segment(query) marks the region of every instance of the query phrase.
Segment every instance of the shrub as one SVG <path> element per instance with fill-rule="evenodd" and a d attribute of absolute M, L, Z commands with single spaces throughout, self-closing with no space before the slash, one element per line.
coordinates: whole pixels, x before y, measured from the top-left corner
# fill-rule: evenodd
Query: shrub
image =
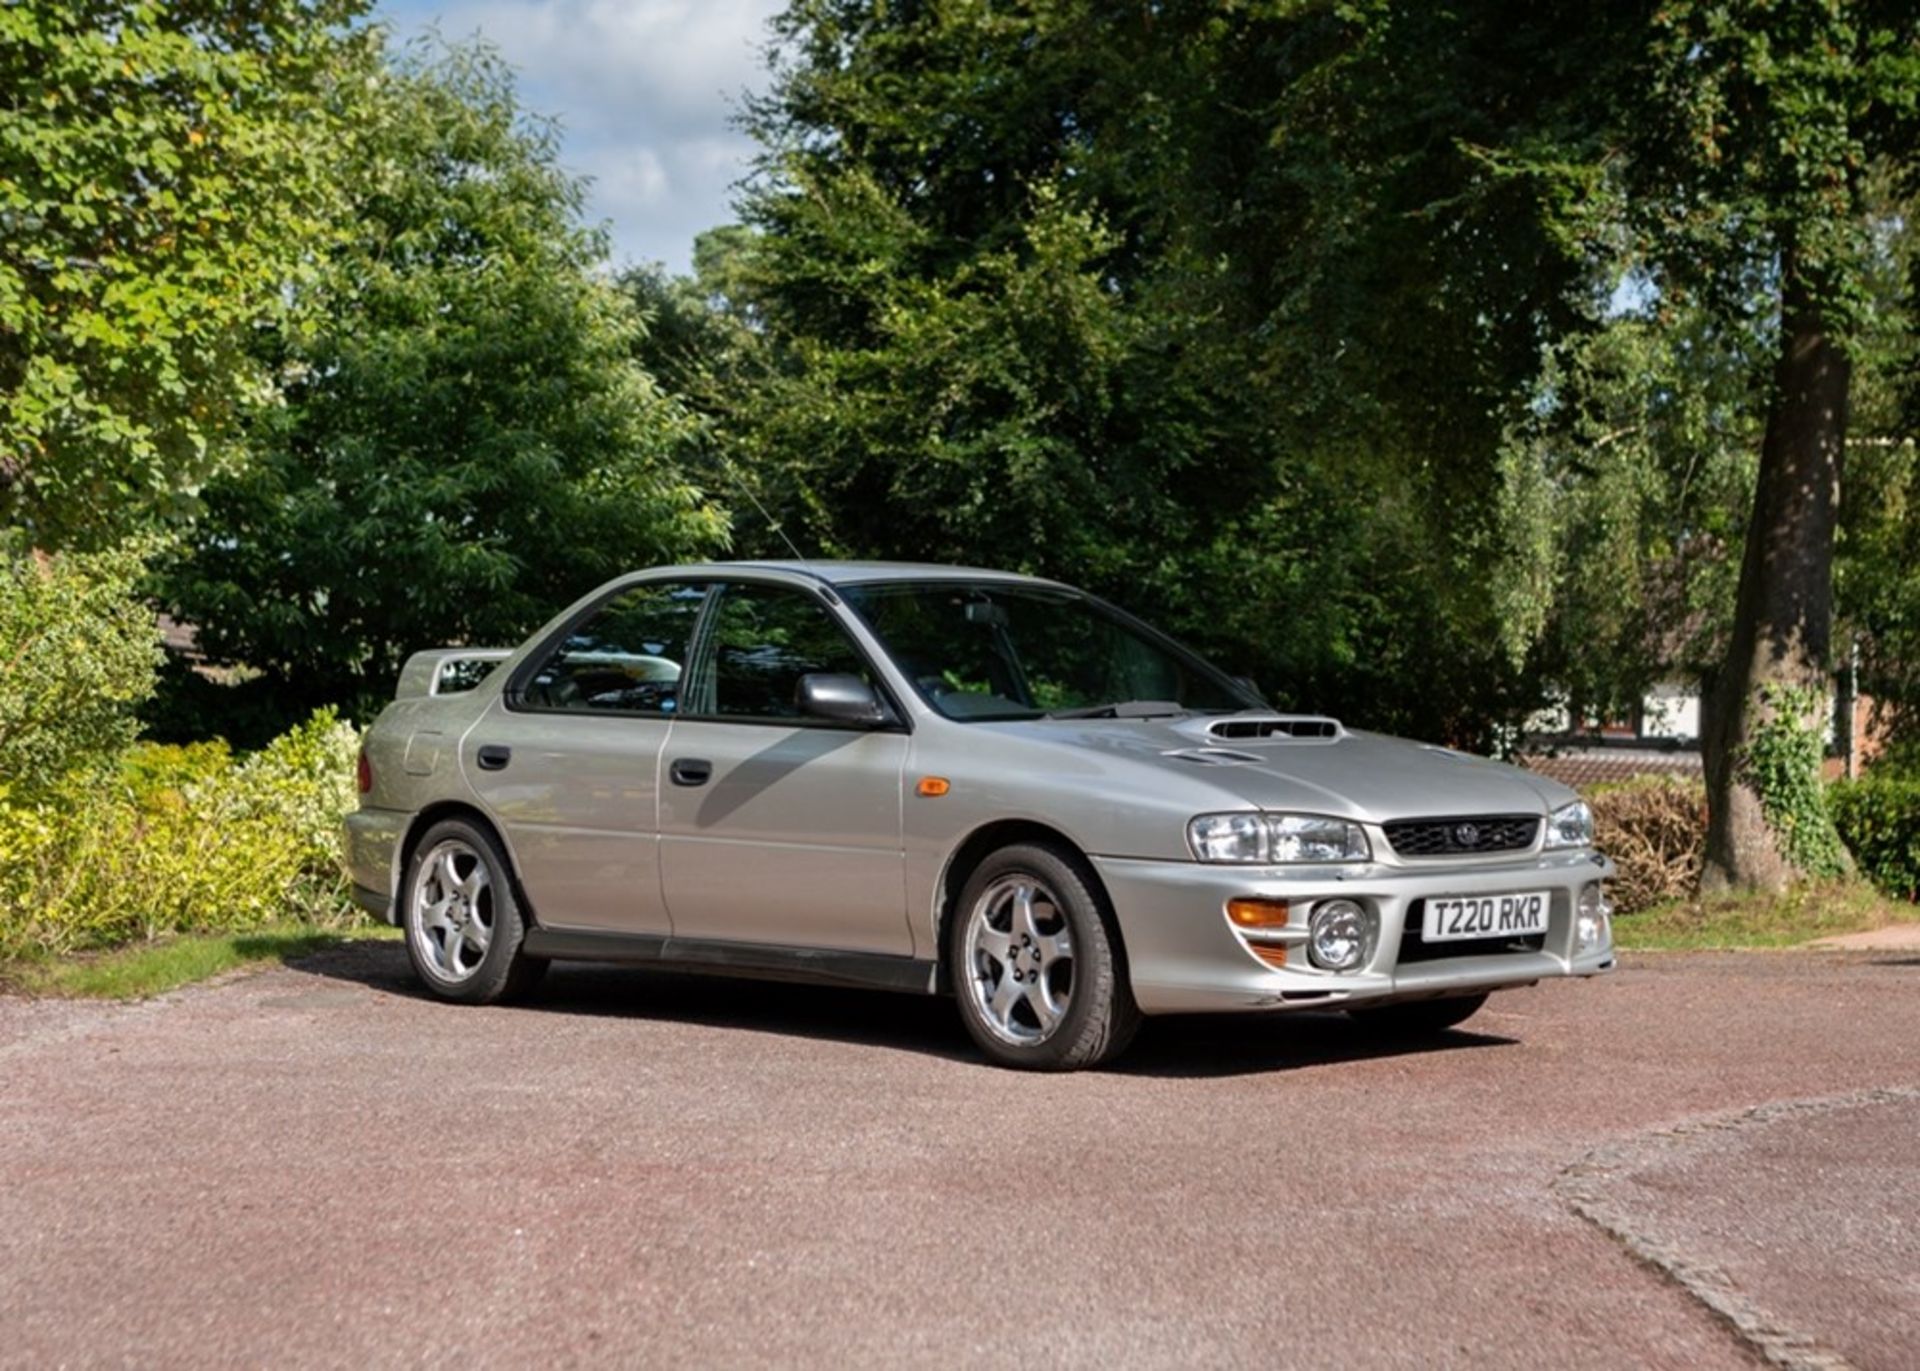
<path fill-rule="evenodd" d="M 144 571 L 141 547 L 130 546 L 108 552 L 50 556 L 0 554 L 0 783 L 17 796 L 59 785 L 69 772 L 101 764 L 131 743 L 137 728 L 134 711 L 151 693 L 161 653 L 156 616 L 136 595 L 135 584 Z"/>
<path fill-rule="evenodd" d="M 1699 781 L 1649 775 L 1615 786 L 1597 788 L 1587 796 L 1595 817 L 1596 845 L 1615 860 L 1619 872 L 1608 887 L 1618 913 L 1633 913 L 1667 900 L 1692 895 L 1698 882 L 1705 845 L 1706 803 L 1704 787 Z"/>
<path fill-rule="evenodd" d="M 260 751 L 237 760 L 223 742 L 134 746 L 109 770 L 70 773 L 61 782 L 27 797 L 0 789 L 0 955 L 96 948 L 170 932 L 240 930 L 290 916 L 329 921 L 351 917 L 339 838 L 339 822 L 353 801 L 354 729 L 324 710 Z"/>
<path fill-rule="evenodd" d="M 1835 825 L 1862 873 L 1887 895 L 1912 901 L 1920 898 L 1920 777 L 1910 773 L 1870 774 L 1861 780 L 1837 782 L 1829 788 L 1828 803 Z"/>

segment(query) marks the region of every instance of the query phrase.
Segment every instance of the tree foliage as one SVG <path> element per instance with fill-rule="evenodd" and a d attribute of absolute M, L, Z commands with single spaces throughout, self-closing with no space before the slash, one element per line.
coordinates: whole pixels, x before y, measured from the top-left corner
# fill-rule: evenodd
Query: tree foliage
<path fill-rule="evenodd" d="M 734 224 L 702 236 L 691 279 L 643 269 L 612 283 L 548 128 L 523 114 L 497 61 L 484 53 L 383 55 L 354 35 L 350 0 L 215 6 L 33 0 L 0 9 L 0 57 L 26 97 L 0 111 L 7 235 L 0 261 L 0 379 L 8 387 L 0 502 L 38 543 L 93 542 L 207 500 L 163 584 L 217 661 L 258 671 L 263 732 L 321 702 L 364 703 L 421 644 L 508 640 L 612 570 L 721 546 L 729 531 L 703 490 L 738 496 L 740 551 L 921 557 L 1053 573 L 1136 605 L 1292 704 L 1428 738 L 1490 746 L 1555 696 L 1584 712 L 1622 714 L 1657 680 L 1721 676 L 1730 701 L 1798 698 L 1829 669 L 1825 565 L 1837 567 L 1838 642 L 1859 647 L 1863 685 L 1920 732 L 1912 232 L 1919 63 L 1913 7 L 1890 0 L 1637 0 L 1591 7 L 1367 1 L 794 0 L 774 24 L 774 83 L 742 115 L 763 150 Z M 1844 438 L 1848 497 L 1810 522 L 1766 492 L 1838 489 Z M 1785 550 L 1798 572 L 1787 594 L 1753 579 Z M 1793 659 L 1770 696 L 1753 665 Z M 1822 356 L 1819 394 L 1788 360 Z"/>
<path fill-rule="evenodd" d="M 1819 874 L 1827 859 L 1806 835 L 1826 824 L 1794 821 L 1819 783 L 1817 747 L 1794 775 L 1760 766 L 1763 744 L 1785 732 L 1820 737 L 1831 700 L 1833 564 L 1858 342 L 1872 297 L 1874 190 L 1920 138 L 1920 13 L 1905 3 L 1714 3 L 1704 0 L 1657 14 L 1653 95 L 1636 127 L 1649 132 L 1628 164 L 1627 181 L 1656 253 L 1686 265 L 1677 281 L 1705 266 L 1710 286 L 1760 275 L 1777 318 L 1760 461 L 1727 654 L 1713 681 L 1704 733 L 1710 812 L 1704 883 L 1775 887 L 1800 874 Z M 1914 168 L 1892 170 L 1910 193 Z"/>
<path fill-rule="evenodd" d="M 37 547 L 104 546 L 133 529 L 189 512 L 198 484 L 235 459 L 225 433 L 232 413 L 264 380 L 246 345 L 248 329 L 275 315 L 327 229 L 337 187 L 329 153 L 338 135 L 327 92 L 360 71 L 359 40 L 348 26 L 364 0 L 19 0 L 0 11 L 0 323 L 0 515 Z"/>
<path fill-rule="evenodd" d="M 720 446 L 760 483 L 779 519 L 825 550 L 957 558 L 1072 576 L 1141 604 L 1294 701 L 1428 736 L 1486 743 L 1553 694 L 1601 712 L 1625 712 L 1655 680 L 1724 674 L 1787 304 L 1808 299 L 1866 370 L 1898 365 L 1860 345 L 1895 295 L 1868 278 L 1900 236 L 1917 78 L 1912 15 L 1899 4 L 1624 4 L 1571 11 L 1492 1 L 1448 8 L 1397 3 L 1123 6 L 1080 0 L 1017 5 L 796 0 L 777 23 L 776 85 L 745 120 L 766 149 L 724 271 L 695 289 L 740 326 L 713 336 L 704 400 Z M 1899 530 L 1863 522 L 1857 552 L 1869 563 Z"/>
<path fill-rule="evenodd" d="M 504 67 L 489 51 L 420 49 L 395 62 L 358 107 L 349 178 L 353 231 L 323 265 L 311 332 L 267 335 L 262 348 L 286 399 L 250 426 L 253 465 L 210 486 L 190 550 L 167 575 L 168 599 L 201 628 L 201 646 L 216 660 L 250 666 L 290 716 L 332 700 L 363 707 L 388 690 L 406 654 L 430 644 L 514 642 L 565 601 L 613 573 L 717 544 L 725 523 L 679 470 L 691 420 L 632 358 L 642 322 L 626 296 L 598 274 L 604 242 L 579 222 L 580 186 L 556 165 L 553 132 L 520 112 Z"/>
<path fill-rule="evenodd" d="M 1728 326 L 1700 309 L 1652 308 L 1620 313 L 1556 342 L 1502 448 L 1499 523 L 1507 550 L 1492 583 L 1503 640 L 1517 659 L 1530 660 L 1577 719 L 1627 718 L 1653 685 L 1667 681 L 1699 682 L 1715 669 L 1725 654 L 1756 463 L 1759 428 L 1753 379 L 1766 345 L 1754 329 Z"/>
<path fill-rule="evenodd" d="M 773 92 L 747 118 L 768 151 L 743 209 L 757 236 L 740 245 L 726 300 L 755 319 L 747 377 L 719 399 L 721 437 L 819 547 L 862 553 L 905 551 L 1067 575 L 1142 605 L 1297 703 L 1341 709 L 1357 720 L 1480 743 L 1530 695 L 1531 664 L 1505 653 L 1489 587 L 1499 558 L 1500 439 L 1548 344 L 1578 316 L 1582 258 L 1538 211 L 1535 184 L 1492 166 L 1481 150 L 1519 121 L 1554 117 L 1560 73 L 1608 36 L 1602 19 L 1523 24 L 1506 8 L 1295 5 L 1125 7 L 1066 0 L 1010 8 L 969 3 L 893 6 L 799 0 L 778 23 L 786 57 Z"/>
<path fill-rule="evenodd" d="M 0 795 L 31 796 L 65 781 L 72 772 L 88 772 L 131 742 L 137 733 L 136 709 L 152 691 L 160 653 L 157 622 L 135 593 L 144 571 L 141 546 L 98 551 L 0 559 Z"/>

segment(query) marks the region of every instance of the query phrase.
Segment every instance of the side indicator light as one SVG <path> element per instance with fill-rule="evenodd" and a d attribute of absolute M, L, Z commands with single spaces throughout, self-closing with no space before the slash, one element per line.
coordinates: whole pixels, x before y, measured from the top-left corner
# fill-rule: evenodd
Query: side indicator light
<path fill-rule="evenodd" d="M 1229 902 L 1227 907 L 1230 920 L 1239 927 L 1254 928 L 1274 928 L 1287 926 L 1289 919 L 1289 906 L 1286 901 L 1257 899 L 1234 899 Z"/>
<path fill-rule="evenodd" d="M 1250 942 L 1246 944 L 1250 952 L 1261 961 L 1271 967 L 1284 969 L 1287 964 L 1287 947 L 1283 944 L 1254 943 Z"/>
<path fill-rule="evenodd" d="M 924 776 L 917 782 L 916 791 L 919 796 L 933 798 L 947 795 L 951 788 L 950 782 L 947 778 L 935 776 Z"/>

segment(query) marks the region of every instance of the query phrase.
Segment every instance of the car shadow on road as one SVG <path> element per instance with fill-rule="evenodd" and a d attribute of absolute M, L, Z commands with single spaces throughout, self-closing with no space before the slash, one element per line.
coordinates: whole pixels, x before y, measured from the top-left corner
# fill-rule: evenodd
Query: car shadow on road
<path fill-rule="evenodd" d="M 951 1001 L 946 998 L 580 963 L 556 963 L 534 995 L 514 1012 L 587 1015 L 669 1022 L 877 1047 L 988 1067 L 961 1026 Z M 1282 1072 L 1316 1066 L 1514 1045 L 1515 1039 L 1462 1029 L 1409 1039 L 1358 1024 L 1338 1012 L 1298 1011 L 1284 1015 L 1242 1014 L 1150 1018 L 1127 1053 L 1105 1070 L 1114 1075 L 1162 1078 L 1209 1078 Z M 288 965 L 302 972 L 419 1000 L 428 998 L 412 976 L 401 944 L 369 941 L 294 959 Z"/>
<path fill-rule="evenodd" d="M 1388 1033 L 1332 1012 L 1296 1011 L 1285 1014 L 1244 1014 L 1171 1017 L 1148 1020 L 1130 1052 L 1111 1068 L 1118 1073 L 1163 1078 L 1210 1078 L 1271 1073 L 1385 1058 L 1402 1058 L 1518 1045 L 1514 1038 L 1462 1028 L 1415 1036 Z"/>

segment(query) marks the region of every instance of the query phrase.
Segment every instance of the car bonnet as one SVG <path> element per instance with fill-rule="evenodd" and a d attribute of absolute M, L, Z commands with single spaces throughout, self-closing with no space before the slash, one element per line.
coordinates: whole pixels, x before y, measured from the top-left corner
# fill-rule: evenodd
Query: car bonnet
<path fill-rule="evenodd" d="M 1018 734 L 1041 743 L 1085 748 L 1189 780 L 1203 780 L 1254 808 L 1316 813 L 1376 822 L 1406 817 L 1546 813 L 1576 797 L 1561 784 L 1521 769 L 1448 749 L 1377 734 L 1339 730 L 1334 737 L 1207 738 L 1203 730 L 1161 720 L 1038 720 L 977 726 Z"/>

